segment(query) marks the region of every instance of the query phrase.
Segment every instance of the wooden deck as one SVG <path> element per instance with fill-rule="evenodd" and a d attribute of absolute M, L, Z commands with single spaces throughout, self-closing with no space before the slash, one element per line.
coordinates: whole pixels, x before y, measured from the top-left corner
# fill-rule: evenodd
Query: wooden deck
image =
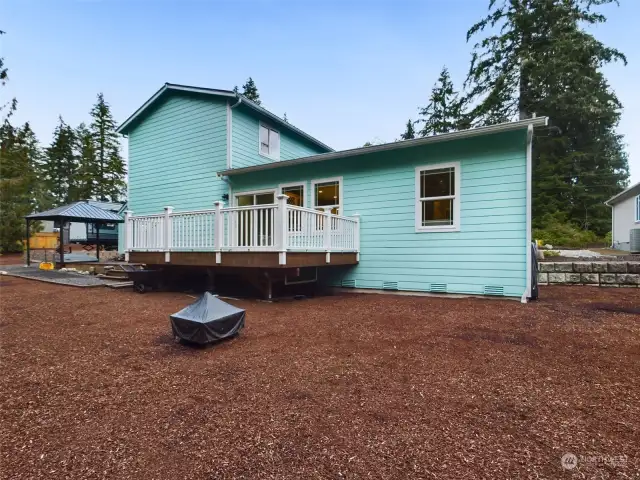
<path fill-rule="evenodd" d="M 288 268 L 334 266 L 339 265 L 353 265 L 358 264 L 357 253 L 352 252 L 327 254 L 320 252 L 287 252 L 286 257 L 286 263 L 281 265 L 279 253 L 275 252 L 220 252 L 220 263 L 216 263 L 216 252 L 171 252 L 169 258 L 169 262 L 165 261 L 165 252 L 129 252 L 129 263 L 141 263 L 152 265 L 192 266 L 215 267 L 256 268 Z"/>

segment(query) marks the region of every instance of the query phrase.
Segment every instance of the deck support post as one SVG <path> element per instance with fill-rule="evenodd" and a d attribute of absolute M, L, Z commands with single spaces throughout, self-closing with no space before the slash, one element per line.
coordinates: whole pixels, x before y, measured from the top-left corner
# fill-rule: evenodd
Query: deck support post
<path fill-rule="evenodd" d="M 288 196 L 284 194 L 279 194 L 276 198 L 277 205 L 275 226 L 276 236 L 276 243 L 279 253 L 279 265 L 286 265 L 286 253 L 288 246 L 288 229 L 287 206 L 287 202 Z"/>
<path fill-rule="evenodd" d="M 164 206 L 164 236 L 163 240 L 164 244 L 165 260 L 166 264 L 170 262 L 170 253 L 172 242 L 172 235 L 173 231 L 172 226 L 172 219 L 171 215 L 173 211 L 173 206 Z"/>
<path fill-rule="evenodd" d="M 353 215 L 353 216 L 356 222 L 354 237 L 354 246 L 356 250 L 356 259 L 359 263 L 360 259 L 360 217 L 361 217 L 359 213 L 357 213 Z"/>
<path fill-rule="evenodd" d="M 215 260 L 216 264 L 221 264 L 221 251 L 223 243 L 224 227 L 224 219 L 222 211 L 223 203 L 222 201 L 215 201 L 214 204 L 215 211 L 214 222 L 214 240 Z"/>
<path fill-rule="evenodd" d="M 324 211 L 323 234 L 323 242 L 324 248 L 326 252 L 326 263 L 329 265 L 331 256 L 330 250 L 331 250 L 331 226 L 332 221 L 331 214 L 331 207 L 324 207 Z"/>
<path fill-rule="evenodd" d="M 132 234 L 131 223 L 130 219 L 133 213 L 134 212 L 130 210 L 126 210 L 124 220 L 125 218 L 124 229 L 124 239 L 125 261 L 129 263 L 129 253 L 131 249 L 132 239 Z"/>

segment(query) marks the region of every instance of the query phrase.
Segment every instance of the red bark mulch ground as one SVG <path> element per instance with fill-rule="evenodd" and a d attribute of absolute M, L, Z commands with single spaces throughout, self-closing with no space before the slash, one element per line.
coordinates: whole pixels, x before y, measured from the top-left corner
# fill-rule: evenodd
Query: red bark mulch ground
<path fill-rule="evenodd" d="M 640 290 L 579 287 L 543 287 L 541 301 L 531 304 L 492 300 L 363 295 L 319 298 L 291 303 L 230 302 L 247 309 L 247 326 L 240 337 L 211 348 L 195 349 L 173 343 L 167 316 L 195 300 L 181 293 L 138 294 L 107 289 L 82 290 L 2 276 L 1 287 L 0 476 L 7 479 L 40 478 L 196 479 L 211 478 L 279 479 L 348 478 L 575 478 L 634 477 L 640 469 L 640 315 Z M 570 452 L 579 457 L 575 470 L 562 470 L 560 458 Z"/>

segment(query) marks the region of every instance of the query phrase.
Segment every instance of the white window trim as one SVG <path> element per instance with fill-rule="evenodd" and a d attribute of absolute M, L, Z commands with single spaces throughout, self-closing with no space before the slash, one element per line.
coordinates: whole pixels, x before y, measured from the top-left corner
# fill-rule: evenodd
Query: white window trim
<path fill-rule="evenodd" d="M 419 233 L 432 232 L 451 232 L 460 231 L 460 181 L 461 175 L 460 162 L 449 162 L 445 163 L 430 164 L 416 167 L 415 172 L 415 231 Z M 453 197 L 453 213 L 454 221 L 453 225 L 422 226 L 422 209 L 420 197 L 420 172 L 427 170 L 432 170 L 446 168 L 450 168 L 454 167 L 454 176 L 455 194 Z M 439 198 L 451 198 L 448 196 L 446 197 L 429 197 L 435 200 Z"/>
<path fill-rule="evenodd" d="M 250 195 L 256 195 L 272 193 L 274 194 L 274 202 L 277 195 L 277 190 L 272 188 L 273 189 L 266 189 L 246 191 L 237 192 L 233 192 L 232 203 L 233 201 L 233 206 L 237 207 L 237 196 Z"/>
<path fill-rule="evenodd" d="M 303 186 L 303 203 L 302 207 L 306 208 L 308 205 L 308 198 L 307 200 L 308 195 L 307 188 L 308 190 L 307 181 L 300 181 L 296 182 L 291 182 L 278 185 L 278 192 L 283 195 L 283 189 L 289 187 Z"/>
<path fill-rule="evenodd" d="M 280 160 L 280 154 L 282 143 L 282 137 L 280 131 L 274 128 L 267 124 L 260 121 L 259 123 L 258 136 L 258 154 L 263 157 L 268 158 L 272 160 Z M 278 155 L 265 154 L 261 151 L 260 128 L 263 127 L 274 132 L 278 133 L 279 139 L 279 148 Z"/>
<path fill-rule="evenodd" d="M 344 185 L 342 176 L 337 177 L 324 178 L 320 179 L 315 179 L 311 181 L 311 186 L 310 193 L 311 203 L 309 208 L 315 209 L 324 207 L 317 207 L 315 204 L 315 185 L 322 183 L 339 181 L 339 196 L 340 202 L 338 206 L 338 215 L 344 215 L 344 198 L 343 189 Z"/>

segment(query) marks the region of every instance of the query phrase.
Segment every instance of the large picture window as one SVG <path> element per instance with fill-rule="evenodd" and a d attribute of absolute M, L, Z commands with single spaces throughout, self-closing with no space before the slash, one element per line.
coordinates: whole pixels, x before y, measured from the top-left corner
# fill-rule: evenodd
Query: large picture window
<path fill-rule="evenodd" d="M 287 195 L 287 204 L 300 207 L 305 207 L 305 187 L 304 183 L 296 184 L 280 185 L 281 193 Z"/>
<path fill-rule="evenodd" d="M 316 210 L 320 210 L 324 211 L 324 207 L 330 207 L 333 214 L 340 215 L 342 214 L 342 209 L 341 205 L 342 199 L 342 180 L 341 176 L 336 178 L 318 180 L 312 181 L 312 186 L 313 206 Z"/>
<path fill-rule="evenodd" d="M 276 160 L 280 160 L 280 137 L 278 131 L 261 123 L 260 122 L 259 133 L 259 150 L 260 154 Z"/>
<path fill-rule="evenodd" d="M 422 232 L 437 231 L 454 231 L 459 230 L 460 222 L 459 194 L 460 170 L 459 162 L 437 164 L 416 168 L 416 231 Z"/>

